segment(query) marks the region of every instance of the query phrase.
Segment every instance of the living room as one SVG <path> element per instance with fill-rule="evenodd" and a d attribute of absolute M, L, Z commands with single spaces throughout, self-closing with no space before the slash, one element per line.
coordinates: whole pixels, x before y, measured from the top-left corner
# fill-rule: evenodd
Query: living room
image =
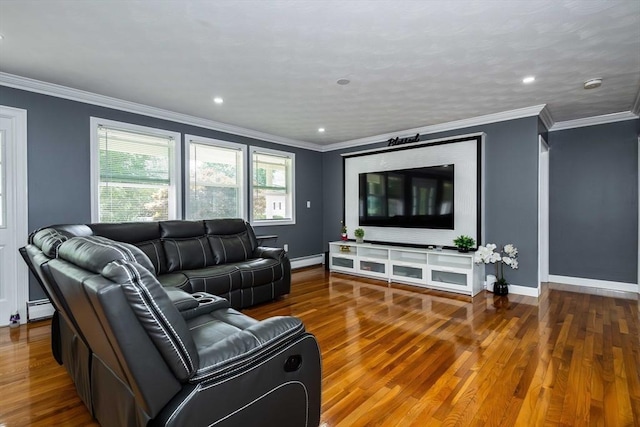
<path fill-rule="evenodd" d="M 282 102 L 269 101 L 276 89 L 253 87 L 255 100 L 242 102 L 248 121 L 234 121 L 222 110 L 241 102 L 225 94 L 224 104 L 214 104 L 202 79 L 200 88 L 210 105 L 170 107 L 175 98 L 196 98 L 197 92 L 170 73 L 153 78 L 156 90 L 136 89 L 135 74 L 118 74 L 110 67 L 129 66 L 144 55 L 133 56 L 121 39 L 116 43 L 96 34 L 96 57 L 83 50 L 81 34 L 91 34 L 88 16 L 103 14 L 105 26 L 128 16 L 129 24 L 143 23 L 152 35 L 173 14 L 199 26 L 193 36 L 197 39 L 212 38 L 211 28 L 239 27 L 215 46 L 233 66 L 226 85 L 237 72 L 244 80 L 252 62 L 233 58 L 234 46 L 258 57 L 256 35 L 248 34 L 249 42 L 231 39 L 267 23 L 256 15 L 277 9 L 278 25 L 267 34 L 277 46 L 306 32 L 299 26 L 316 13 L 337 21 L 325 27 L 354 38 L 336 50 L 335 60 L 372 41 L 352 35 L 361 25 L 379 30 L 385 43 L 376 54 L 405 49 L 405 32 L 384 31 L 385 16 L 416 22 L 406 16 L 418 11 L 436 30 L 444 31 L 432 18 L 455 13 L 408 2 L 395 7 L 385 2 L 374 7 L 361 2 L 349 3 L 340 19 L 336 3 L 327 2 L 325 8 L 301 1 L 300 10 L 278 1 L 266 6 L 206 2 L 204 12 L 236 17 L 223 25 L 213 18 L 198 21 L 196 1 L 186 6 L 169 3 L 157 19 L 143 16 L 146 5 L 117 6 L 109 2 L 76 8 L 71 3 L 3 2 L 0 6 L 0 106 L 25 111 L 25 159 L 24 180 L 7 181 L 23 185 L 27 208 L 18 216 L 26 233 L 54 224 L 97 223 L 92 143 L 98 124 L 121 124 L 173 132 L 184 160 L 190 136 L 235 144 L 245 150 L 244 165 L 251 163 L 252 151 L 289 153 L 295 162 L 290 223 L 254 221 L 247 173 L 241 217 L 253 223 L 257 236 L 273 236 L 264 245 L 286 247 L 293 267 L 291 297 L 247 310 L 254 317 L 292 313 L 301 317 L 308 331 L 319 336 L 324 368 L 323 422 L 328 425 L 374 425 L 364 415 L 373 388 L 349 402 L 345 392 L 356 393 L 358 386 L 336 387 L 337 376 L 355 375 L 334 364 L 329 348 L 335 349 L 338 335 L 350 336 L 358 326 L 369 335 L 392 333 L 381 324 L 382 311 L 394 312 L 393 301 L 405 301 L 399 323 L 412 322 L 416 316 L 436 330 L 443 316 L 464 317 L 452 334 L 457 345 L 490 328 L 472 330 L 473 314 L 488 307 L 495 316 L 527 316 L 556 307 L 558 314 L 573 315 L 572 307 L 590 307 L 585 295 L 608 297 L 597 302 L 627 317 L 629 331 L 638 331 L 638 311 L 617 301 L 638 295 L 638 149 L 640 100 L 639 7 L 636 1 L 593 2 L 583 9 L 574 3 L 533 2 L 523 12 L 501 5 L 515 23 L 533 15 L 521 32 L 492 23 L 496 35 L 510 34 L 527 56 L 512 47 L 502 50 L 477 44 L 495 58 L 496 75 L 480 72 L 479 82 L 446 81 L 447 73 L 467 65 L 467 71 L 491 67 L 491 61 L 459 63 L 442 53 L 438 45 L 427 45 L 439 55 L 425 56 L 430 68 L 408 52 L 397 58 L 409 64 L 378 76 L 374 66 L 348 71 L 351 59 L 335 67 L 315 63 L 324 72 L 312 82 L 284 71 L 303 50 L 298 41 L 285 48 L 287 59 L 278 74 L 272 62 L 262 71 L 286 80 L 287 98 L 306 84 L 313 87 L 285 110 Z M 509 297 L 495 302 L 490 290 L 472 298 L 402 284 L 325 272 L 323 265 L 330 242 L 339 240 L 345 215 L 345 155 L 370 150 L 385 150 L 391 138 L 416 136 L 420 138 L 404 147 L 468 135 L 483 135 L 481 221 L 475 237 L 477 245 L 513 243 L 518 249 L 519 269 L 508 269 Z M 322 304 L 353 297 L 342 318 L 344 329 L 322 332 L 323 320 L 309 308 L 314 296 Z M 628 393 L 629 426 L 640 419 L 636 368 L 627 371 L 627 387 L 615 381 L 610 382 Z M 41 300 L 47 296 L 32 276 L 21 289 L 18 308 L 24 324 L 28 317 L 24 302 Z M 620 360 L 637 363 L 638 342 L 622 328 L 603 340 L 631 340 L 613 347 L 632 350 Z M 459 25 L 488 18 L 482 7 L 467 1 Z M 548 214 L 541 216 L 541 162 L 548 161 Z M 310 93 L 340 101 L 335 109 L 346 118 L 336 122 L 326 103 L 316 109 Z M 190 219 L 186 192 L 172 215 L 162 219 Z M 213 64 L 195 49 L 190 63 L 201 58 L 203 67 L 223 81 Z M 400 95 L 389 101 L 374 92 L 396 84 Z M 451 90 L 453 102 L 437 96 L 430 79 Z M 376 395 L 372 402 L 395 400 L 401 392 L 390 386 L 387 397 Z M 443 358 L 462 351 L 437 342 Z M 367 226 L 364 241 L 387 241 Z M 282 37 L 282 17 L 289 17 L 294 31 Z M 187 162 L 178 163 L 183 188 L 187 189 Z M 448 419 L 443 408 L 422 426 Z M 538 29 L 539 16 L 556 11 L 553 19 Z M 173 30 L 160 39 L 169 46 L 178 40 Z M 466 44 L 481 33 L 461 29 Z M 409 340 L 420 328 L 394 331 Z M 585 89 L 585 81 L 600 77 L 600 87 Z M 531 41 L 522 33 L 536 28 L 539 42 Z M 141 67 L 138 72 L 155 76 L 159 69 Z M 50 16 L 64 21 L 59 35 Z M 529 85 L 520 81 L 531 72 L 537 80 Z M 454 246 L 452 242 L 426 241 L 425 245 Z M 424 44 L 436 36 L 430 33 L 413 42 Z M 85 62 L 95 71 L 71 71 Z M 497 101 L 511 92 L 519 96 L 504 103 Z M 426 418 L 427 401 L 416 399 Z M 25 231 L 21 231 L 19 247 L 28 241 Z M 12 262 L 27 271 L 16 253 Z M 415 79 L 403 86 L 403 72 Z M 423 319 L 420 310 L 427 310 L 435 318 Z M 538 414 L 553 423 L 554 413 Z M 492 414 L 478 410 L 485 423 Z M 142 34 L 146 48 L 156 45 Z M 184 64 L 185 80 L 194 79 Z M 380 423 L 394 426 L 392 420 L 382 417 Z M 373 108 L 359 113 L 359 107 L 375 104 Z M 453 37 L 451 50 L 463 42 Z M 348 238 L 353 239 L 354 227 L 349 223 Z M 510 74 L 514 86 L 503 87 Z M 295 292 L 310 292 L 309 301 Z M 105 66 L 105 76 L 98 72 L 99 64 Z M 576 327 L 566 323 L 564 334 Z M 421 90 L 430 94 L 413 99 Z M 496 13 L 496 3 L 485 7 Z M 560 330 L 548 333 L 558 339 Z M 419 413 L 406 422 L 417 422 Z"/>

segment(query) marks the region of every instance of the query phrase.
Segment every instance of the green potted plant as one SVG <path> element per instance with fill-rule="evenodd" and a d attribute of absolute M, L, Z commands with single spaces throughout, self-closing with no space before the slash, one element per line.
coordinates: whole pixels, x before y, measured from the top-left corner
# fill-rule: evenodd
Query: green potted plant
<path fill-rule="evenodd" d="M 460 236 L 453 240 L 453 244 L 457 247 L 459 252 L 469 252 L 470 249 L 474 247 L 476 243 L 474 239 L 469 236 L 463 235 Z"/>
<path fill-rule="evenodd" d="M 354 230 L 354 234 L 356 238 L 356 243 L 363 243 L 364 240 L 363 240 L 365 233 L 364 229 L 360 228 L 358 228 Z"/>

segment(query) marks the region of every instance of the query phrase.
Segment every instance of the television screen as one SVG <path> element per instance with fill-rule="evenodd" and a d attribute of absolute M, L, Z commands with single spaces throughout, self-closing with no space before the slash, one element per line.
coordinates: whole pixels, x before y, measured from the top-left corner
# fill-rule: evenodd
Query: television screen
<path fill-rule="evenodd" d="M 454 229 L 454 164 L 388 171 L 359 173 L 359 225 L 364 226 L 445 229 Z"/>

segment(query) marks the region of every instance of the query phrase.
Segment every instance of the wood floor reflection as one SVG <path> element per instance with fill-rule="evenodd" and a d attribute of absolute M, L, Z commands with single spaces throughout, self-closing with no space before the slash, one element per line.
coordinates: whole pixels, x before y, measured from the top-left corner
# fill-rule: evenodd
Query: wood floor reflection
<path fill-rule="evenodd" d="M 498 298 L 487 292 L 471 298 L 417 288 L 326 272 L 320 267 L 293 272 L 293 292 L 285 298 L 243 312 L 260 319 L 276 315 L 296 315 L 319 340 L 323 361 L 323 390 L 322 425 L 326 427 L 349 426 L 514 426 L 571 425 L 640 426 L 640 326 L 638 301 L 544 289 L 540 299 L 513 295 Z M 65 370 L 54 362 L 50 352 L 48 322 L 39 322 L 13 330 L 0 327 L 0 385 L 5 392 L 0 400 L 0 425 L 92 425 L 90 416 L 81 403 Z"/>

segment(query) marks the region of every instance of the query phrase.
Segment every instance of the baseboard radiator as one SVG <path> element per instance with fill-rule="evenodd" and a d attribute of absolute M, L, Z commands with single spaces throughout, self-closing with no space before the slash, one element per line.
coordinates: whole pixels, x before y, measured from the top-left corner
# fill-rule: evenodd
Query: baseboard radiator
<path fill-rule="evenodd" d="M 52 317 L 54 312 L 54 308 L 48 299 L 41 299 L 39 300 L 27 301 L 27 322 L 41 320 Z"/>

